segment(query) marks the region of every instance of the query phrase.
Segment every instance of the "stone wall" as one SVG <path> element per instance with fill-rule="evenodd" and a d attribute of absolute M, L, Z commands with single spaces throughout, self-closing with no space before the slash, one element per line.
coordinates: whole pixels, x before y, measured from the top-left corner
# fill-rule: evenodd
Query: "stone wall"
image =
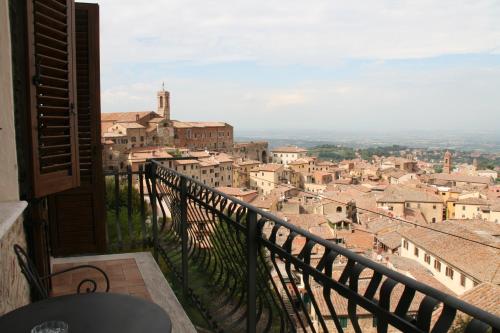
<path fill-rule="evenodd" d="M 26 249 L 26 241 L 21 214 L 26 205 L 24 202 L 12 202 L 10 203 L 4 203 L 0 204 L 0 295 L 0 315 L 11 311 L 30 302 L 29 286 L 17 263 L 17 259 L 13 250 L 13 245 L 18 244 Z"/>
<path fill-rule="evenodd" d="M 17 162 L 14 120 L 14 111 L 12 81 L 11 41 L 10 36 L 9 19 L 8 0 L 0 0 L 0 97 L 0 167 L 2 171 L 0 179 L 0 201 L 15 200 L 19 200 L 19 192 Z"/>

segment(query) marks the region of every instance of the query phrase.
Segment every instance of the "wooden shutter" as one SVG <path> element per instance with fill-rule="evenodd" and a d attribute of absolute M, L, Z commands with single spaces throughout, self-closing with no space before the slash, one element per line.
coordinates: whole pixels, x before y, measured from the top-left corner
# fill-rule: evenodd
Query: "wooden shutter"
<path fill-rule="evenodd" d="M 27 0 L 27 19 L 29 94 L 29 121 L 32 163 L 33 192 L 35 197 L 41 197 L 78 186 L 79 182 L 78 152 L 77 141 L 77 126 L 74 73 L 74 4 L 72 0 Z"/>
<path fill-rule="evenodd" d="M 75 3 L 75 12 L 76 78 L 77 85 L 78 125 L 78 135 L 80 178 L 80 187 L 49 196 L 49 212 L 50 218 L 52 251 L 54 255 L 62 255 L 101 252 L 105 251 L 105 229 L 104 182 L 101 147 L 100 116 L 100 81 L 99 58 L 99 9 L 97 4 Z"/>

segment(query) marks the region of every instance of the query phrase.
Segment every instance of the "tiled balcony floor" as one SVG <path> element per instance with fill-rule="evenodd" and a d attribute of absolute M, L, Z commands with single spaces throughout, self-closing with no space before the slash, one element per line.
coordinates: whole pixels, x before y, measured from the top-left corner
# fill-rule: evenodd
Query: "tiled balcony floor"
<path fill-rule="evenodd" d="M 107 273 L 110 284 L 110 292 L 117 293 L 126 294 L 150 300 L 151 298 L 136 262 L 132 257 L 127 259 L 113 259 L 102 261 L 95 261 L 72 263 L 61 263 L 53 265 L 53 272 L 57 272 L 74 266 L 87 264 L 95 266 L 100 268 Z M 52 296 L 59 296 L 69 294 L 74 294 L 80 281 L 87 278 L 96 280 L 98 287 L 97 291 L 104 291 L 105 285 L 104 279 L 100 273 L 95 270 L 89 268 L 86 268 L 62 274 L 53 278 L 53 287 Z"/>
<path fill-rule="evenodd" d="M 56 272 L 71 267 L 87 264 L 97 266 L 107 273 L 110 283 L 110 292 L 126 294 L 149 300 L 159 305 L 169 314 L 173 324 L 172 332 L 195 333 L 196 330 L 154 259 L 149 252 L 137 252 L 133 253 L 57 258 L 52 258 L 52 271 Z M 52 296 L 57 296 L 76 293 L 78 284 L 84 279 L 94 279 L 98 285 L 97 291 L 105 291 L 105 280 L 101 273 L 92 269 L 85 268 L 70 272 L 64 273 L 52 279 L 53 288 Z M 81 292 L 86 292 L 84 287 Z"/>

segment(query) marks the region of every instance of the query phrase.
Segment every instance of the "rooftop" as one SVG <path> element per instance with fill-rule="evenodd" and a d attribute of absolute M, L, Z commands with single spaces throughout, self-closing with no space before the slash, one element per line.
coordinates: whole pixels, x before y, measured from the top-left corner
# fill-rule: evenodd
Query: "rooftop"
<path fill-rule="evenodd" d="M 376 202 L 389 202 L 393 203 L 414 202 L 441 203 L 443 203 L 442 198 L 437 195 L 427 192 L 429 191 L 421 190 L 404 186 L 394 185 L 389 185 L 385 190 L 382 197 L 378 198 Z"/>
<path fill-rule="evenodd" d="M 500 316 L 500 286 L 488 282 L 484 282 L 471 289 L 465 292 L 460 298 L 464 301 L 480 308 L 497 316 Z"/>
<path fill-rule="evenodd" d="M 136 122 L 137 118 L 141 119 L 149 115 L 151 115 L 154 117 L 158 117 L 162 118 L 162 116 L 152 111 L 142 111 L 138 112 L 123 112 L 105 113 L 101 113 L 101 121 L 110 122 L 108 121 L 117 122 Z"/>
<path fill-rule="evenodd" d="M 431 175 L 430 178 L 433 179 L 444 181 L 454 181 L 459 182 L 474 183 L 483 184 L 487 185 L 491 183 L 491 177 L 472 176 L 464 174 L 458 173 L 453 173 L 449 174 L 445 173 L 437 173 Z"/>
<path fill-rule="evenodd" d="M 306 149 L 295 146 L 281 146 L 283 147 L 278 147 L 271 149 L 272 152 L 289 153 L 304 153 L 308 151 Z"/>
<path fill-rule="evenodd" d="M 483 228 L 477 224 L 471 225 L 464 223 L 458 223 L 450 221 L 446 221 L 427 228 L 415 227 L 408 227 L 400 230 L 399 233 L 404 237 L 430 253 L 438 257 L 478 280 L 484 282 L 489 281 L 500 285 L 500 272 L 497 270 L 500 265 L 500 249 L 496 249 L 485 245 L 484 244 L 500 247 L 500 240 L 493 234 L 500 235 L 500 226 L 491 228 L 492 223 L 490 223 L 490 229 Z M 468 238 L 477 242 L 469 241 L 459 237 Z M 452 235 L 461 236 L 456 237 Z"/>
<path fill-rule="evenodd" d="M 224 122 L 188 122 L 182 121 L 172 120 L 172 124 L 174 128 L 195 128 L 216 127 L 223 127 L 230 126 L 230 125 Z"/>
<path fill-rule="evenodd" d="M 283 165 L 279 164 L 269 163 L 267 164 L 262 164 L 258 166 L 251 169 L 252 172 L 260 171 L 263 172 L 276 172 L 283 169 Z"/>

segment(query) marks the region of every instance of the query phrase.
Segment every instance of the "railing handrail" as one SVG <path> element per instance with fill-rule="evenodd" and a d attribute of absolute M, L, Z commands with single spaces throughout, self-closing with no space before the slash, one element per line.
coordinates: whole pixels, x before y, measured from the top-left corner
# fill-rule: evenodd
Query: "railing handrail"
<path fill-rule="evenodd" d="M 497 329 L 500 329 L 500 318 L 493 314 L 485 311 L 454 296 L 445 293 L 439 290 L 386 267 L 367 258 L 353 252 L 348 249 L 326 240 L 286 221 L 272 214 L 243 201 L 204 184 L 200 181 L 180 173 L 159 163 L 153 159 L 147 160 L 157 167 L 165 169 L 169 172 L 181 178 L 183 178 L 205 189 L 231 201 L 245 208 L 298 234 L 339 254 L 377 272 L 378 272 L 400 283 L 435 299 L 457 310 L 459 310 Z"/>

